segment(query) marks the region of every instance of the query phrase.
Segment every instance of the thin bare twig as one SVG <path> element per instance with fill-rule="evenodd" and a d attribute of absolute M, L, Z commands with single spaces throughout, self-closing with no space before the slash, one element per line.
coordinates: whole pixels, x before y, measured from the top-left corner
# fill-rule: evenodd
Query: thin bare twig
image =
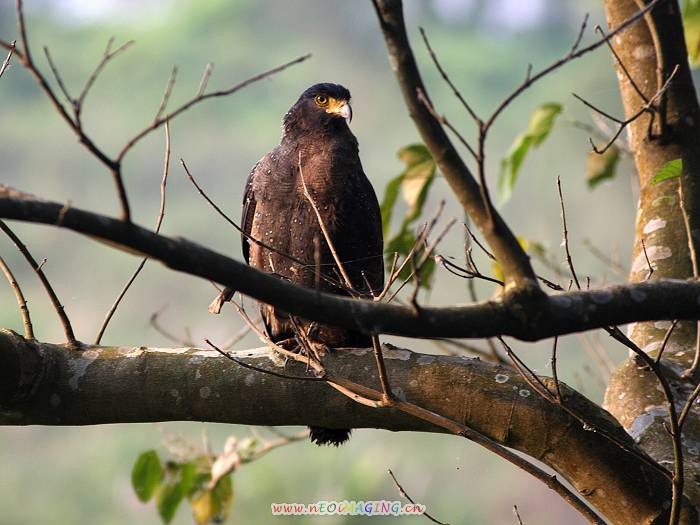
<path fill-rule="evenodd" d="M 23 243 L 4 221 L 0 220 L 0 229 L 8 236 L 25 258 L 37 275 L 45 289 L 62 325 L 69 346 L 77 346 L 77 342 L 69 319 L 64 309 L 46 276 L 26 247 Z"/>
<path fill-rule="evenodd" d="M 558 175 L 556 181 L 559 198 L 563 231 L 563 240 L 565 251 L 567 264 L 570 270 L 573 279 L 576 285 L 577 289 L 581 290 L 581 286 L 578 277 L 574 268 L 572 258 L 569 250 L 568 233 L 565 210 L 560 178 Z"/>
<path fill-rule="evenodd" d="M 407 499 L 410 503 L 415 504 L 415 502 L 408 494 L 403 487 L 399 482 L 394 474 L 391 469 L 388 469 L 388 473 L 392 479 L 397 489 L 402 496 Z M 439 525 L 450 525 L 438 520 L 432 516 L 426 511 L 424 511 L 423 514 L 426 518 L 433 522 Z"/>
<path fill-rule="evenodd" d="M 670 338 L 672 333 L 676 327 L 679 321 L 677 319 L 673 320 L 671 325 L 668 329 L 664 337 L 659 351 L 655 360 L 656 363 L 659 364 L 668 342 Z"/>
<path fill-rule="evenodd" d="M 12 55 L 15 53 L 16 41 L 14 40 L 9 43 L 8 49 L 8 53 L 6 57 L 0 66 L 0 76 L 1 78 L 7 69 L 8 69 Z"/>
<path fill-rule="evenodd" d="M 27 339 L 33 339 L 35 338 L 29 312 L 25 298 L 19 285 L 11 270 L 2 257 L 0 257 L 0 268 L 6 276 L 7 280 L 15 295 L 23 322 L 25 337 Z"/>
<path fill-rule="evenodd" d="M 700 270 L 697 255 L 695 241 L 691 228 L 690 219 L 685 203 L 685 197 L 683 185 L 683 175 L 679 179 L 678 188 L 679 202 L 681 214 L 683 219 L 689 253 L 694 279 L 697 280 L 700 275 Z M 693 361 L 690 367 L 684 371 L 683 376 L 687 378 L 694 376 L 700 366 L 700 320 L 696 325 L 696 346 Z"/>
<path fill-rule="evenodd" d="M 155 232 L 159 233 L 164 216 L 165 208 L 166 187 L 169 170 L 169 165 L 171 149 L 169 122 L 165 126 L 165 151 L 163 165 L 162 178 L 160 188 L 160 205 L 155 227 Z M 109 323 L 125 295 L 144 267 L 149 257 L 144 257 L 118 295 L 107 313 L 98 331 L 95 341 L 95 345 L 99 344 Z"/>
<path fill-rule="evenodd" d="M 304 195 L 309 202 L 316 216 L 326 242 L 333 257 L 337 267 L 348 289 L 354 289 L 353 283 L 352 283 L 336 250 L 329 232 L 317 206 L 307 187 L 304 178 L 302 167 L 302 154 L 299 150 L 298 165 L 299 173 Z"/>

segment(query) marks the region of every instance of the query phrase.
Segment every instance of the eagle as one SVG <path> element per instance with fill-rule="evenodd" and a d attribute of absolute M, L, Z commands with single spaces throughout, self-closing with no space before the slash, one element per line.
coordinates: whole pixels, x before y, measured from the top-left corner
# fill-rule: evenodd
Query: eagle
<path fill-rule="evenodd" d="M 242 249 L 244 258 L 250 266 L 273 274 L 294 284 L 333 294 L 370 298 L 382 290 L 384 282 L 383 244 L 381 214 L 376 195 L 362 168 L 357 140 L 348 125 L 351 120 L 350 92 L 342 85 L 321 82 L 306 89 L 284 117 L 281 142 L 255 164 L 246 182 L 242 218 Z M 271 305 L 260 304 L 260 312 L 268 335 L 273 342 L 303 347 L 304 340 L 330 349 L 371 346 L 371 338 L 366 334 L 330 325 L 321 324 L 295 317 Z M 310 439 L 318 445 L 338 445 L 349 439 L 350 429 L 330 429 L 311 426 Z M 209 309 L 216 312 L 232 291 L 224 290 Z"/>

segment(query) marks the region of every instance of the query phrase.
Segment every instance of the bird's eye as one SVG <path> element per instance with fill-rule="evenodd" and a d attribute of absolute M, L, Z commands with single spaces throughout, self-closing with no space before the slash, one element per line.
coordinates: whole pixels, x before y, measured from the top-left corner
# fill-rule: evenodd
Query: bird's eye
<path fill-rule="evenodd" d="M 320 94 L 321 95 L 316 95 L 315 100 L 316 104 L 323 107 L 328 105 L 328 97 Z"/>

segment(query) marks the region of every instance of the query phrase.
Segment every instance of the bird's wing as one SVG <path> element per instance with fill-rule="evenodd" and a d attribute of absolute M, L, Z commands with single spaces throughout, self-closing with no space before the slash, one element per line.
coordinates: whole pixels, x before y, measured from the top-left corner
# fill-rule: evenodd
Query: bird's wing
<path fill-rule="evenodd" d="M 241 235 L 242 249 L 242 253 L 246 263 L 249 263 L 249 256 L 250 248 L 247 236 L 251 236 L 252 225 L 256 207 L 256 202 L 253 184 L 257 172 L 264 158 L 254 165 L 247 179 L 244 191 L 242 217 L 241 222 L 241 226 L 244 233 Z"/>

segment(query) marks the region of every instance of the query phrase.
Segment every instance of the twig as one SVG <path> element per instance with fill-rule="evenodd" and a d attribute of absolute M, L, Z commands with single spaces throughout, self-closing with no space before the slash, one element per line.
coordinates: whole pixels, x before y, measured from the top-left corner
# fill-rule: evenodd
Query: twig
<path fill-rule="evenodd" d="M 679 321 L 677 320 L 673 320 L 671 325 L 666 332 L 664 337 L 659 351 L 655 360 L 656 364 L 660 363 L 662 356 L 672 333 L 676 327 Z"/>
<path fill-rule="evenodd" d="M 628 118 L 624 120 L 619 119 L 609 114 L 598 108 L 575 93 L 572 95 L 594 111 L 617 123 L 619 127 L 602 149 L 598 148 L 589 137 L 593 151 L 599 154 L 605 153 L 612 145 L 626 128 L 630 124 L 635 121 L 645 113 L 649 113 L 653 116 L 657 110 L 654 105 L 659 98 L 663 96 L 680 67 L 676 65 L 666 81 L 647 103 L 644 104 L 638 111 Z"/>
<path fill-rule="evenodd" d="M 385 365 L 380 341 L 378 335 L 372 335 L 372 345 L 381 386 L 383 395 L 381 400 L 388 404 L 394 398 L 389 381 Z"/>
<path fill-rule="evenodd" d="M 169 122 L 165 126 L 165 150 L 161 183 L 160 188 L 160 206 L 158 215 L 156 221 L 155 231 L 157 234 L 160 230 L 164 216 L 165 206 L 166 187 L 169 170 L 169 165 L 171 149 Z M 144 267 L 149 257 L 144 257 L 118 295 L 105 316 L 103 322 L 98 331 L 94 344 L 99 345 L 101 340 L 108 325 L 125 295 Z"/>
<path fill-rule="evenodd" d="M 678 190 L 680 209 L 684 224 L 693 274 L 693 277 L 696 281 L 700 275 L 700 271 L 698 261 L 695 242 L 690 222 L 690 218 L 685 204 L 683 182 L 683 176 L 679 177 Z M 700 366 L 700 320 L 696 324 L 696 347 L 693 361 L 690 367 L 683 372 L 683 377 L 688 378 L 694 376 Z"/>
<path fill-rule="evenodd" d="M 10 62 L 12 56 L 15 51 L 16 41 L 14 40 L 9 43 L 8 52 L 6 57 L 0 66 L 0 76 L 1 78 L 7 69 L 8 69 Z"/>
<path fill-rule="evenodd" d="M 621 69 L 635 91 L 637 93 L 644 103 L 648 103 L 649 101 L 637 84 L 625 66 L 623 62 L 615 50 L 609 39 L 605 41 L 607 45 Z M 595 26 L 595 31 L 599 33 L 602 37 L 606 36 L 604 31 L 599 24 Z"/>
<path fill-rule="evenodd" d="M 523 523 L 519 513 L 517 505 L 514 505 L 513 508 L 513 512 L 516 519 L 518 523 L 518 525 L 523 525 Z"/>
<path fill-rule="evenodd" d="M 402 496 L 408 500 L 411 504 L 415 504 L 415 502 L 408 494 L 403 487 L 399 482 L 394 474 L 391 469 L 388 469 L 388 473 L 392 479 L 397 489 Z M 449 524 L 442 522 L 431 516 L 428 512 L 424 511 L 422 515 L 434 523 L 441 525 L 449 525 Z"/>
<path fill-rule="evenodd" d="M 674 400 L 674 396 L 669 383 L 664 375 L 660 364 L 651 358 L 633 342 L 617 327 L 609 327 L 605 330 L 615 339 L 634 352 L 656 376 L 661 386 L 668 407 L 670 426 L 669 433 L 671 437 L 674 459 L 674 467 L 671 479 L 672 485 L 672 499 L 669 522 L 671 524 L 677 524 L 680 514 L 684 485 L 683 454 L 681 430 Z"/>
<path fill-rule="evenodd" d="M 230 360 L 243 367 L 257 372 L 271 375 L 283 379 L 307 381 L 326 381 L 326 379 L 322 377 L 298 376 L 294 376 L 280 373 L 267 369 L 254 366 L 232 356 L 230 352 L 225 351 L 219 348 L 208 339 L 205 338 L 204 341 L 221 355 Z"/>
<path fill-rule="evenodd" d="M 158 121 L 161 117 L 166 108 L 173 90 L 177 75 L 178 69 L 176 66 L 173 66 L 171 73 L 167 82 L 165 90 L 160 104 L 157 110 L 154 118 L 154 122 Z"/>
<path fill-rule="evenodd" d="M 73 347 L 77 346 L 77 341 L 74 335 L 70 321 L 45 274 L 36 261 L 22 242 L 6 224 L 4 221 L 0 220 L 0 228 L 11 240 L 22 254 L 33 269 L 42 283 L 57 314 L 63 327 L 68 345 Z"/>
<path fill-rule="evenodd" d="M 555 385 L 556 393 L 556 399 L 558 403 L 562 404 L 562 398 L 560 386 L 557 373 L 557 349 L 558 337 L 554 337 L 552 348 L 551 360 L 552 374 Z"/>
<path fill-rule="evenodd" d="M 556 181 L 559 198 L 563 231 L 563 240 L 565 251 L 567 264 L 577 288 L 580 290 L 581 286 L 574 268 L 572 259 L 569 248 L 568 233 L 565 210 L 560 178 L 558 175 Z"/>
<path fill-rule="evenodd" d="M 27 339 L 33 339 L 35 338 L 29 312 L 25 298 L 20 287 L 11 270 L 2 257 L 0 257 L 0 270 L 2 270 L 6 277 L 10 286 L 14 293 L 17 301 L 21 316 L 23 320 L 25 337 Z"/>
<path fill-rule="evenodd" d="M 654 273 L 654 269 L 648 256 L 644 239 L 640 239 L 643 252 L 648 268 L 649 272 L 645 280 L 649 280 L 653 274 Z"/>
<path fill-rule="evenodd" d="M 425 45 L 430 55 L 432 60 L 443 79 L 451 89 L 456 98 L 457 98 L 477 125 L 480 126 L 482 122 L 464 98 L 461 93 L 452 82 L 438 60 L 436 55 L 431 46 L 426 33 L 423 27 L 418 27 Z"/>
<path fill-rule="evenodd" d="M 53 61 L 47 46 L 44 46 L 43 49 L 51 70 L 57 83 L 67 102 L 75 107 L 76 102 L 71 96 L 67 90 L 60 74 L 54 62 Z"/>
<path fill-rule="evenodd" d="M 165 338 L 171 341 L 184 347 L 194 347 L 195 343 L 190 339 L 182 339 L 174 335 L 169 332 L 158 323 L 158 318 L 164 309 L 159 310 L 150 315 L 149 324 L 161 335 Z"/>
<path fill-rule="evenodd" d="M 110 51 L 114 41 L 114 37 L 111 37 L 108 41 L 106 48 L 100 61 L 86 81 L 78 97 L 75 102 L 76 114 L 79 115 L 84 105 L 85 98 L 99 75 L 106 64 L 112 59 L 123 52 L 135 43 L 133 40 L 129 40 L 113 51 Z"/>
<path fill-rule="evenodd" d="M 322 217 L 318 208 L 305 183 L 302 167 L 302 154 L 299 150 L 298 163 L 299 174 L 303 189 L 304 196 L 306 197 L 314 211 L 328 247 L 335 261 L 337 267 L 348 289 L 354 289 L 354 287 L 335 248 L 333 241 Z"/>
<path fill-rule="evenodd" d="M 171 120 L 198 103 L 214 98 L 228 96 L 251 84 L 273 75 L 310 58 L 311 54 L 306 54 L 279 66 L 273 68 L 264 72 L 253 76 L 226 89 L 207 93 L 198 93 L 192 98 L 174 110 L 156 119 L 150 124 L 139 132 L 126 143 L 117 155 L 116 159 L 119 163 L 132 147 L 147 135 L 162 125 L 167 121 Z"/>

